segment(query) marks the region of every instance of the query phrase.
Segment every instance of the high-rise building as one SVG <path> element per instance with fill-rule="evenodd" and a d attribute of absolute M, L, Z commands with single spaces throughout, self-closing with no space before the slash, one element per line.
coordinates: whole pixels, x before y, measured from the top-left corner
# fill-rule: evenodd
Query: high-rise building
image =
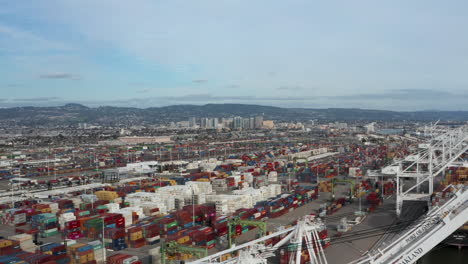
<path fill-rule="evenodd" d="M 255 119 L 256 118 L 252 117 L 249 119 L 249 129 L 254 129 L 255 127 Z"/>
<path fill-rule="evenodd" d="M 214 128 L 214 129 L 218 128 L 218 118 L 213 118 L 211 119 L 210 120 L 210 128 Z"/>
<path fill-rule="evenodd" d="M 222 117 L 221 122 L 222 127 L 227 128 L 233 128 L 233 119 L 231 118 L 223 118 Z"/>
<path fill-rule="evenodd" d="M 234 117 L 233 120 L 233 128 L 236 129 L 241 129 L 242 127 L 242 118 L 240 117 Z"/>
<path fill-rule="evenodd" d="M 262 128 L 263 126 L 263 116 L 256 116 L 255 119 L 255 123 L 254 128 Z"/>
<path fill-rule="evenodd" d="M 249 129 L 250 121 L 250 119 L 248 118 L 243 118 L 242 121 L 242 128 L 245 129 Z"/>
<path fill-rule="evenodd" d="M 189 120 L 189 127 L 193 127 L 192 128 L 196 126 L 196 118 L 194 117 L 190 117 Z"/>
<path fill-rule="evenodd" d="M 209 119 L 207 118 L 201 118 L 200 123 L 200 127 L 205 128 L 207 128 L 209 121 Z"/>

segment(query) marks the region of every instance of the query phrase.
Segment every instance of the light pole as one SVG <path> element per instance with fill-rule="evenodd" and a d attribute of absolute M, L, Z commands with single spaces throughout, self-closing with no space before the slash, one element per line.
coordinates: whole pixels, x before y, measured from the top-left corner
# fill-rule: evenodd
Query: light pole
<path fill-rule="evenodd" d="M 102 219 L 102 242 L 103 258 L 103 263 L 106 263 L 106 254 L 105 237 L 105 226 L 104 219 Z"/>
<path fill-rule="evenodd" d="M 56 163 L 57 157 L 56 158 L 56 153 L 54 153 L 54 180 L 57 180 L 56 171 L 56 165 L 57 167 Z"/>
<path fill-rule="evenodd" d="M 194 207 L 195 209 L 194 205 L 195 207 L 194 198 L 194 190 L 192 186 L 192 223 L 194 227 L 195 225 L 195 211 Z"/>

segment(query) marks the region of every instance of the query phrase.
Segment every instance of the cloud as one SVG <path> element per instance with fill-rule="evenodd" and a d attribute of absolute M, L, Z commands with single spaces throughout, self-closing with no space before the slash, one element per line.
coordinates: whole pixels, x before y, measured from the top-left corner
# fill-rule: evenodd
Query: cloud
<path fill-rule="evenodd" d="M 12 101 L 17 102 L 48 102 L 60 100 L 62 99 L 59 97 L 34 97 L 32 98 L 18 98 L 12 99 Z"/>
<path fill-rule="evenodd" d="M 151 92 L 151 89 L 147 88 L 145 89 L 141 89 L 136 91 L 137 93 L 142 94 Z"/>
<path fill-rule="evenodd" d="M 49 40 L 30 32 L 3 24 L 0 24 L 0 36 L 6 36 L 10 41 L 6 42 L 11 44 L 1 47 L 9 51 L 18 51 L 20 50 L 24 52 L 35 51 L 48 51 L 52 50 L 59 51 L 69 51 L 73 49 L 69 46 L 59 42 Z"/>
<path fill-rule="evenodd" d="M 451 98 L 453 99 L 457 99 L 461 97 L 468 97 L 468 94 L 457 94 L 445 91 L 438 90 L 434 89 L 394 89 L 390 90 L 387 90 L 381 93 L 375 93 L 357 94 L 351 95 L 329 96 L 323 97 L 328 99 L 351 100 L 384 100 L 407 101 L 413 101 L 415 102 L 424 100 L 429 101 L 440 100 L 445 98 L 447 99 Z"/>
<path fill-rule="evenodd" d="M 234 84 L 232 84 L 230 85 L 225 86 L 225 88 L 231 89 L 238 88 L 241 86 Z"/>
<path fill-rule="evenodd" d="M 64 79 L 75 80 L 79 80 L 82 78 L 78 75 L 67 73 L 49 73 L 47 74 L 43 74 L 39 75 L 39 78 L 44 79 Z"/>
<path fill-rule="evenodd" d="M 277 76 L 277 72 L 273 71 L 269 71 L 268 73 L 267 71 L 267 75 L 271 77 L 273 77 Z"/>
<path fill-rule="evenodd" d="M 227 95 L 229 96 L 219 96 L 208 94 L 200 93 L 202 94 L 190 94 L 178 96 L 165 96 L 159 97 L 137 98 L 127 100 L 123 100 L 113 101 L 121 103 L 131 101 L 136 101 L 145 102 L 143 101 L 158 103 L 169 103 L 173 104 L 184 103 L 206 103 L 229 102 L 236 102 L 240 103 L 245 102 L 264 102 L 287 101 L 305 101 L 314 99 L 317 97 L 305 96 L 271 96 L 267 97 L 247 96 Z"/>
<path fill-rule="evenodd" d="M 282 87 L 278 87 L 277 90 L 288 91 L 294 91 L 303 90 L 303 87 L 297 86 L 280 86 Z"/>
<path fill-rule="evenodd" d="M 149 84 L 142 82 L 132 82 L 130 83 L 129 84 L 129 85 L 134 86 L 146 86 Z"/>
<path fill-rule="evenodd" d="M 197 79 L 192 81 L 194 83 L 206 83 L 209 81 L 205 79 Z"/>
<path fill-rule="evenodd" d="M 138 98 L 117 101 L 111 102 L 121 105 L 133 105 L 137 107 L 185 104 L 226 103 L 242 103 L 257 104 L 290 107 L 318 107 L 325 108 L 329 107 L 342 108 L 358 108 L 395 110 L 395 106 L 399 105 L 398 110 L 422 110 L 429 104 L 441 109 L 465 109 L 464 104 L 468 96 L 463 94 L 454 94 L 434 89 L 400 89 L 396 90 L 387 90 L 381 93 L 373 93 L 353 95 L 325 96 L 303 95 L 276 95 L 266 96 L 244 95 L 215 95 L 207 93 L 189 94 L 177 96 L 169 96 Z M 452 107 L 448 108 L 444 106 L 443 101 L 439 98 L 446 98 L 452 101 Z"/>

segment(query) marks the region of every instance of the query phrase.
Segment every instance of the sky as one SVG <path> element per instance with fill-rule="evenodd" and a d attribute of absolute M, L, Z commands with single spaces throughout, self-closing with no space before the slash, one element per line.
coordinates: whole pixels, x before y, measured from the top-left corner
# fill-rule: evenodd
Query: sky
<path fill-rule="evenodd" d="M 57 0 L 0 0 L 0 107 L 62 105 L 66 103 L 79 103 L 93 107 L 105 105 L 139 107 L 153 107 L 178 104 L 240 103 L 293 107 L 322 108 L 336 107 L 396 110 L 468 110 L 468 1 L 398 0 L 387 1 L 283 0 Z"/>

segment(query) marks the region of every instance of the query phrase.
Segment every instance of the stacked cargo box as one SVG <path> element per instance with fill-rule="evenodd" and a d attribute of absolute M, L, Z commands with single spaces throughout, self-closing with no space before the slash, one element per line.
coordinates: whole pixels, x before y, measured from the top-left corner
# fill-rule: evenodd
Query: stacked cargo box
<path fill-rule="evenodd" d="M 22 251 L 30 252 L 32 253 L 36 251 L 36 246 L 33 242 L 33 240 L 32 235 L 28 234 L 17 234 L 19 235 L 9 236 L 8 239 L 18 242 Z"/>
<path fill-rule="evenodd" d="M 119 197 L 120 196 L 116 193 L 118 192 L 110 191 L 97 191 L 99 192 L 95 192 L 95 194 L 99 199 L 100 200 L 111 201 Z"/>
<path fill-rule="evenodd" d="M 54 262 L 54 263 L 61 264 L 66 264 L 70 263 L 70 258 L 68 257 L 65 245 L 63 245 L 56 243 L 48 243 L 50 244 L 46 244 L 39 247 L 39 252 L 45 255 L 51 255 Z"/>
<path fill-rule="evenodd" d="M 94 241 L 87 243 L 93 247 L 93 248 L 95 260 L 99 263 L 101 263 L 106 260 L 104 258 L 103 246 L 101 241 L 97 240 L 95 241 Z"/>
<path fill-rule="evenodd" d="M 59 209 L 73 209 L 75 208 L 73 200 L 69 200 L 63 199 L 64 200 L 59 200 L 57 201 Z M 79 206 L 75 207 L 78 208 L 79 208 Z"/>
<path fill-rule="evenodd" d="M 128 227 L 133 224 L 133 216 L 132 211 L 123 210 L 119 210 L 114 212 L 121 215 L 124 219 L 125 226 Z"/>
<path fill-rule="evenodd" d="M 192 215 L 192 210 L 180 210 L 174 213 L 173 213 L 180 227 L 181 226 L 183 228 L 190 227 L 195 219 L 193 218 L 196 217 Z M 189 208 L 187 207 L 186 207 L 187 209 Z M 193 206 L 188 206 L 191 207 Z"/>
<path fill-rule="evenodd" d="M 393 195 L 396 187 L 393 181 L 389 181 L 385 183 L 384 182 L 383 189 L 383 194 L 386 195 Z"/>
<path fill-rule="evenodd" d="M 78 243 L 67 247 L 67 252 L 71 260 L 70 264 L 95 264 L 96 262 L 94 255 L 94 250 L 92 245 L 86 244 Z"/>
<path fill-rule="evenodd" d="M 176 220 L 172 217 L 171 216 L 167 216 L 158 221 L 158 222 L 160 226 L 161 234 L 168 234 L 170 235 L 175 233 L 178 229 L 178 224 Z"/>
<path fill-rule="evenodd" d="M 91 215 L 91 212 L 88 210 L 77 210 L 74 212 L 74 216 L 75 215 L 77 219 L 79 219 L 87 217 Z"/>
<path fill-rule="evenodd" d="M 42 213 L 51 213 L 52 211 L 49 205 L 50 204 L 33 204 L 32 207 L 32 209 L 34 209 L 39 212 Z"/>
<path fill-rule="evenodd" d="M 5 239 L 0 239 L 0 254 L 1 256 L 10 255 L 18 252 L 21 251 L 20 244 L 18 241 L 16 241 Z"/>
<path fill-rule="evenodd" d="M 21 259 L 16 257 L 10 256 L 0 256 L 0 264 L 26 264 L 28 263 L 21 260 Z"/>
<path fill-rule="evenodd" d="M 159 242 L 160 240 L 160 228 L 158 224 L 156 223 L 149 223 L 142 226 L 143 230 L 143 235 L 146 241 L 146 244 L 151 245 L 153 245 Z"/>
<path fill-rule="evenodd" d="M 54 257 L 51 255 L 43 254 L 39 253 L 20 252 L 14 256 L 28 263 L 33 264 L 43 264 L 48 263 L 46 264 L 53 263 L 57 263 L 54 261 Z"/>
<path fill-rule="evenodd" d="M 120 205 L 117 203 L 109 203 L 105 205 L 108 210 L 109 213 L 112 213 L 119 210 L 120 209 Z"/>
<path fill-rule="evenodd" d="M 45 203 L 49 206 L 50 210 L 50 213 L 55 214 L 59 211 L 59 204 L 54 202 L 47 202 L 49 203 Z"/>
<path fill-rule="evenodd" d="M 58 220 L 59 225 L 61 230 L 65 229 L 65 224 L 70 221 L 76 220 L 76 216 L 71 212 L 66 212 L 68 213 L 63 213 L 59 215 Z"/>
<path fill-rule="evenodd" d="M 75 240 L 84 237 L 84 236 L 81 229 L 80 221 L 76 220 L 65 222 L 63 231 L 62 231 L 67 238 L 70 239 Z"/>
<path fill-rule="evenodd" d="M 143 247 L 146 243 L 145 239 L 143 236 L 143 228 L 140 226 L 136 227 L 133 227 L 128 229 L 128 243 L 129 247 L 134 248 L 138 248 Z"/>
<path fill-rule="evenodd" d="M 122 250 L 128 247 L 126 241 L 126 234 L 125 229 L 121 228 L 108 228 L 110 229 L 105 229 L 104 236 L 105 247 L 108 249 L 113 249 L 111 250 L 117 251 Z"/>
<path fill-rule="evenodd" d="M 39 230 L 41 236 L 44 237 L 48 237 L 53 236 L 58 234 L 58 229 L 57 218 L 54 214 L 48 213 L 44 213 L 32 216 L 32 221 L 31 226 Z"/>
<path fill-rule="evenodd" d="M 140 207 L 142 207 L 144 215 L 149 216 L 154 216 L 160 214 L 160 210 L 159 209 L 160 205 L 157 203 L 145 202 L 140 205 Z"/>
<path fill-rule="evenodd" d="M 227 191 L 228 187 L 227 183 L 225 178 L 217 178 L 212 181 L 212 187 L 214 191 L 219 192 L 223 192 Z"/>
<path fill-rule="evenodd" d="M 32 220 L 32 216 L 38 214 L 40 214 L 40 212 L 39 212 L 34 209 L 30 208 L 28 208 L 24 209 L 24 210 L 26 214 L 26 222 L 31 222 Z"/>
<path fill-rule="evenodd" d="M 219 216 L 221 217 L 217 217 L 212 223 L 212 227 L 214 228 L 214 232 L 218 235 L 216 236 L 223 236 L 227 234 L 228 230 L 228 225 L 227 227 L 228 222 L 228 218 L 225 216 Z"/>
<path fill-rule="evenodd" d="M 203 227 L 194 232 L 190 234 L 192 242 L 192 245 L 200 247 L 205 247 L 209 249 L 213 248 L 216 244 L 215 235 L 212 228 L 208 227 Z"/>
<path fill-rule="evenodd" d="M 84 232 L 84 235 L 89 238 L 96 239 L 101 235 L 103 227 L 104 227 L 104 220 L 105 219 L 94 216 L 96 217 L 91 217 L 86 219 L 86 221 L 80 221 L 81 223 L 81 227 Z"/>
<path fill-rule="evenodd" d="M 141 264 L 141 261 L 139 261 L 137 256 L 133 256 L 125 254 L 117 254 L 107 258 L 107 263 L 110 264 Z"/>
<path fill-rule="evenodd" d="M 24 225 L 27 221 L 26 212 L 25 210 L 15 209 L 7 209 L 2 215 L 1 219 L 3 224 L 14 226 L 19 226 Z"/>
<path fill-rule="evenodd" d="M 104 213 L 106 214 L 101 214 L 100 217 L 103 218 L 105 227 L 108 228 L 123 228 L 126 226 L 125 223 L 125 219 L 121 214 L 113 213 Z"/>

